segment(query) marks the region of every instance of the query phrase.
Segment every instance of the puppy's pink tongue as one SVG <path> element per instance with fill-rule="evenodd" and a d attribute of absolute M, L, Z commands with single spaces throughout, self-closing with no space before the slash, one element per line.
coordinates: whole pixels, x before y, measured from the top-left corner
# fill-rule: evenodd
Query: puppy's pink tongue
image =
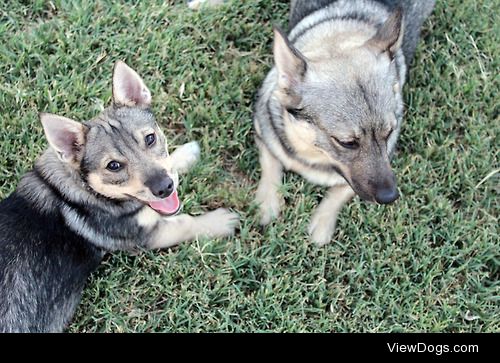
<path fill-rule="evenodd" d="M 159 213 L 166 215 L 170 215 L 174 214 L 178 211 L 180 206 L 180 202 L 178 196 L 177 191 L 174 191 L 170 196 L 164 199 L 159 201 L 149 202 L 149 206 L 153 209 Z"/>

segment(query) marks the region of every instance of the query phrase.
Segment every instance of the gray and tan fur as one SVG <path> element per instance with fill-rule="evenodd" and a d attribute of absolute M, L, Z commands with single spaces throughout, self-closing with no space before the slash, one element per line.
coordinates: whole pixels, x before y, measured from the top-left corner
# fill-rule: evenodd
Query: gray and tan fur
<path fill-rule="evenodd" d="M 164 134 L 158 126 L 150 109 L 151 95 L 141 78 L 123 62 L 116 62 L 113 77 L 113 104 L 93 120 L 81 123 L 57 115 L 41 114 L 41 120 L 50 146 L 37 161 L 34 168 L 23 177 L 14 193 L 0 203 L 0 332 L 61 332 L 72 317 L 88 275 L 98 266 L 105 253 L 120 250 L 151 249 L 167 248 L 198 237 L 218 237 L 232 235 L 238 222 L 238 216 L 225 209 L 220 209 L 195 217 L 186 214 L 167 216 L 161 215 L 150 207 L 149 203 L 171 197 L 178 185 L 178 173 L 187 171 L 199 158 L 199 146 L 194 142 L 183 145 L 169 155 Z M 108 169 L 111 162 L 118 162 L 122 167 L 113 171 Z"/>
<path fill-rule="evenodd" d="M 433 9 L 434 0 L 413 1 L 409 0 L 337 0 L 296 0 L 291 2 L 290 29 L 288 37 L 275 28 L 274 53 L 275 65 L 263 82 L 255 108 L 254 123 L 262 173 L 255 200 L 260 206 L 261 224 L 266 225 L 279 214 L 283 201 L 279 191 L 284 170 L 294 171 L 313 183 L 329 187 L 328 192 L 312 216 L 309 230 L 312 240 L 321 246 L 328 243 L 333 235 L 338 215 L 343 205 L 357 194 L 363 199 L 385 204 L 393 202 L 399 195 L 390 162 L 400 130 L 403 114 L 402 89 L 406 79 L 407 67 L 413 58 L 422 23 Z"/>

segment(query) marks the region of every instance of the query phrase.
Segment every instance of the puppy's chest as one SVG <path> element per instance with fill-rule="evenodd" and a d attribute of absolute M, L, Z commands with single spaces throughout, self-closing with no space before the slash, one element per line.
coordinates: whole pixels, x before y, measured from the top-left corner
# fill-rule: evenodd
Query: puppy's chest
<path fill-rule="evenodd" d="M 138 226 L 142 228 L 149 229 L 154 228 L 160 220 L 161 219 L 161 215 L 159 214 L 151 208 L 147 206 L 144 206 L 137 214 L 135 218 L 135 222 Z"/>

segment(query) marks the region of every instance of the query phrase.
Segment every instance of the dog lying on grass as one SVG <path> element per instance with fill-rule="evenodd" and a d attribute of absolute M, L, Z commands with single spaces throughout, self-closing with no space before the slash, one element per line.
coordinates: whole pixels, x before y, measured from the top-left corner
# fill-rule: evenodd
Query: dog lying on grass
<path fill-rule="evenodd" d="M 50 146 L 37 161 L 34 168 L 23 177 L 14 193 L 0 203 L 0 332 L 61 332 L 72 318 L 89 274 L 97 268 L 106 252 L 122 250 L 167 248 L 198 237 L 220 237 L 233 235 L 239 216 L 225 209 L 219 209 L 194 218 L 186 214 L 176 215 L 182 207 L 177 194 L 178 174 L 186 171 L 197 161 L 200 152 L 198 144 L 194 142 L 183 145 L 170 155 L 167 150 L 165 136 L 158 126 L 150 109 L 151 94 L 138 74 L 122 62 L 116 62 L 113 74 L 113 104 L 92 120 L 81 123 L 56 115 L 40 114 L 41 121 Z"/>

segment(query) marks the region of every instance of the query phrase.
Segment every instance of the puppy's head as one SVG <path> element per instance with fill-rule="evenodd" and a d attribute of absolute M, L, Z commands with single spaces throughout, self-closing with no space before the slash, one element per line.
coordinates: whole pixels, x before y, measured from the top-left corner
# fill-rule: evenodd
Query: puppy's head
<path fill-rule="evenodd" d="M 61 161 L 79 172 L 83 180 L 95 192 L 108 198 L 119 200 L 135 199 L 166 215 L 176 214 L 180 207 L 176 189 L 178 182 L 177 172 L 173 170 L 168 154 L 165 136 L 158 126 L 154 116 L 150 109 L 151 93 L 138 74 L 124 63 L 119 61 L 114 65 L 113 78 L 113 104 L 96 118 L 88 122 L 81 123 L 59 116 L 48 114 L 40 115 L 47 139 Z"/>
<path fill-rule="evenodd" d="M 341 34 L 336 33 L 329 38 L 314 38 L 305 34 L 300 41 L 300 52 L 279 30 L 275 30 L 274 54 L 278 83 L 274 95 L 284 108 L 283 115 L 287 137 L 299 156 L 314 164 L 329 164 L 334 166 L 361 198 L 380 203 L 390 203 L 399 198 L 395 177 L 390 165 L 389 154 L 396 141 L 398 130 L 397 115 L 402 109 L 398 72 L 394 59 L 395 54 L 401 45 L 402 33 L 402 13 L 397 9 L 378 29 L 368 28 L 359 31 L 354 27 Z"/>

